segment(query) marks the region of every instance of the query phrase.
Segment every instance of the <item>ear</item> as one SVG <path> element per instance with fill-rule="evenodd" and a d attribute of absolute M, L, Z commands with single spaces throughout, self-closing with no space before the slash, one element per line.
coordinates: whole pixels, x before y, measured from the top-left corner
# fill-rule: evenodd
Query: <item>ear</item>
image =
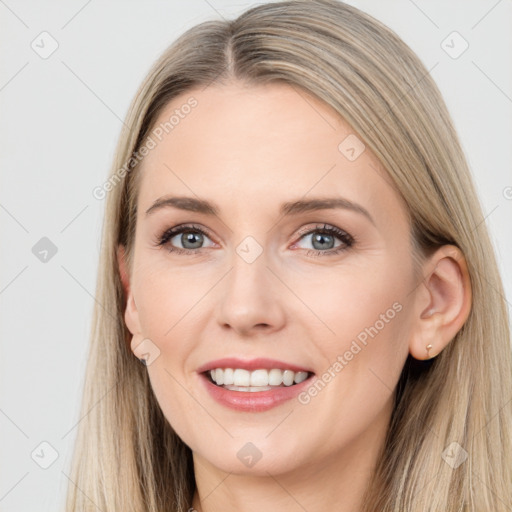
<path fill-rule="evenodd" d="M 425 262 L 423 272 L 426 276 L 417 290 L 415 297 L 414 320 L 413 330 L 409 347 L 410 354 L 416 359 L 421 360 L 429 359 L 439 354 L 455 336 L 468 318 L 471 307 L 471 285 L 466 262 L 462 252 L 454 245 L 445 245 L 440 248 Z"/>
<path fill-rule="evenodd" d="M 135 302 L 132 292 L 130 282 L 130 275 L 125 253 L 125 248 L 123 245 L 119 245 L 117 251 L 118 266 L 125 297 L 126 297 L 126 304 L 124 318 L 129 331 L 135 336 L 140 335 L 141 331 L 140 326 L 137 308 Z"/>

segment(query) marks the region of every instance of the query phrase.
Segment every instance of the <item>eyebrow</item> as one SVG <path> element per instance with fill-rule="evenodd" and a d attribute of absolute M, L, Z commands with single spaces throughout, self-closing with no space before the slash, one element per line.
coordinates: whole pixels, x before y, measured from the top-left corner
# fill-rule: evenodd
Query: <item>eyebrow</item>
<path fill-rule="evenodd" d="M 279 212 L 281 216 L 290 216 L 306 212 L 333 209 L 343 209 L 350 210 L 363 215 L 375 226 L 374 220 L 368 211 L 362 206 L 347 199 L 339 197 L 331 198 L 314 198 L 306 200 L 300 200 L 282 203 Z M 206 200 L 191 197 L 179 196 L 164 196 L 156 200 L 146 211 L 146 216 L 160 209 L 164 208 L 173 207 L 177 209 L 213 216 L 218 216 L 220 212 L 219 207 L 215 204 Z"/>

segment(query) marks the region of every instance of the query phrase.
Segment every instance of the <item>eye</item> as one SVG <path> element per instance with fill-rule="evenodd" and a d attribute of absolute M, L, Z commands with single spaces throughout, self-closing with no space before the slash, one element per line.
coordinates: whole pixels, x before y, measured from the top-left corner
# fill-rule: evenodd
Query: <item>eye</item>
<path fill-rule="evenodd" d="M 308 256 L 333 255 L 346 250 L 354 244 L 355 240 L 350 234 L 336 227 L 325 224 L 322 226 L 317 226 L 313 229 L 301 233 L 301 240 L 310 237 L 311 242 L 313 245 L 314 249 L 306 251 Z M 335 243 L 337 238 L 340 242 L 337 246 Z"/>
<path fill-rule="evenodd" d="M 175 226 L 167 230 L 158 237 L 156 245 L 161 246 L 165 246 L 169 252 L 175 252 L 179 254 L 186 254 L 195 253 L 201 250 L 203 247 L 204 240 L 209 238 L 206 232 L 200 227 L 192 225 Z M 175 247 L 177 243 L 181 244 L 181 247 Z"/>
<path fill-rule="evenodd" d="M 213 242 L 208 246 L 204 246 L 205 240 L 211 240 L 204 229 L 195 225 L 183 225 L 168 229 L 158 236 L 155 245 L 164 247 L 170 252 L 187 255 L 192 255 L 199 252 L 206 247 L 211 247 L 215 245 Z M 314 248 L 305 252 L 309 256 L 334 255 L 346 250 L 355 243 L 355 239 L 348 233 L 336 227 L 324 224 L 300 233 L 301 237 L 300 240 L 310 237 Z M 336 239 L 340 242 L 336 246 Z M 293 245 L 297 246 L 299 242 Z"/>

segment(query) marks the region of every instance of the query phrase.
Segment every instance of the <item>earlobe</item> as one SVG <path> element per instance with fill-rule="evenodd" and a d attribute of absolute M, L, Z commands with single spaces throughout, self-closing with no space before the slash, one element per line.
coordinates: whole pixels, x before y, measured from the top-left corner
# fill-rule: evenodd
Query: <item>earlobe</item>
<path fill-rule="evenodd" d="M 426 276 L 416 295 L 415 315 L 413 331 L 411 336 L 409 349 L 412 356 L 416 359 L 421 360 L 430 359 L 438 355 L 452 340 L 468 318 L 471 307 L 471 292 L 469 274 L 466 262 L 460 250 L 452 245 L 445 245 L 436 251 L 425 264 Z"/>

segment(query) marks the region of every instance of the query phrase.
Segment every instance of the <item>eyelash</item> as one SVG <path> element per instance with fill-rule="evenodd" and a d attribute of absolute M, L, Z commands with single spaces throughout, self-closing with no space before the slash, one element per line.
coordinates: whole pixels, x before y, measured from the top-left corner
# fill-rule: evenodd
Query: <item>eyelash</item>
<path fill-rule="evenodd" d="M 315 228 L 300 232 L 300 236 L 299 240 L 308 235 L 315 233 L 321 233 L 335 236 L 344 243 L 337 248 L 324 251 L 307 249 L 306 256 L 313 256 L 335 255 L 344 251 L 353 246 L 356 241 L 354 237 L 346 232 L 336 227 L 325 224 L 322 226 L 316 226 Z M 186 232 L 200 233 L 205 236 L 210 237 L 208 233 L 200 227 L 195 225 L 183 225 L 168 229 L 158 236 L 155 243 L 156 246 L 165 246 L 174 237 L 179 234 Z M 165 248 L 171 253 L 191 255 L 196 254 L 205 248 L 189 249 L 183 249 L 169 246 Z"/>

